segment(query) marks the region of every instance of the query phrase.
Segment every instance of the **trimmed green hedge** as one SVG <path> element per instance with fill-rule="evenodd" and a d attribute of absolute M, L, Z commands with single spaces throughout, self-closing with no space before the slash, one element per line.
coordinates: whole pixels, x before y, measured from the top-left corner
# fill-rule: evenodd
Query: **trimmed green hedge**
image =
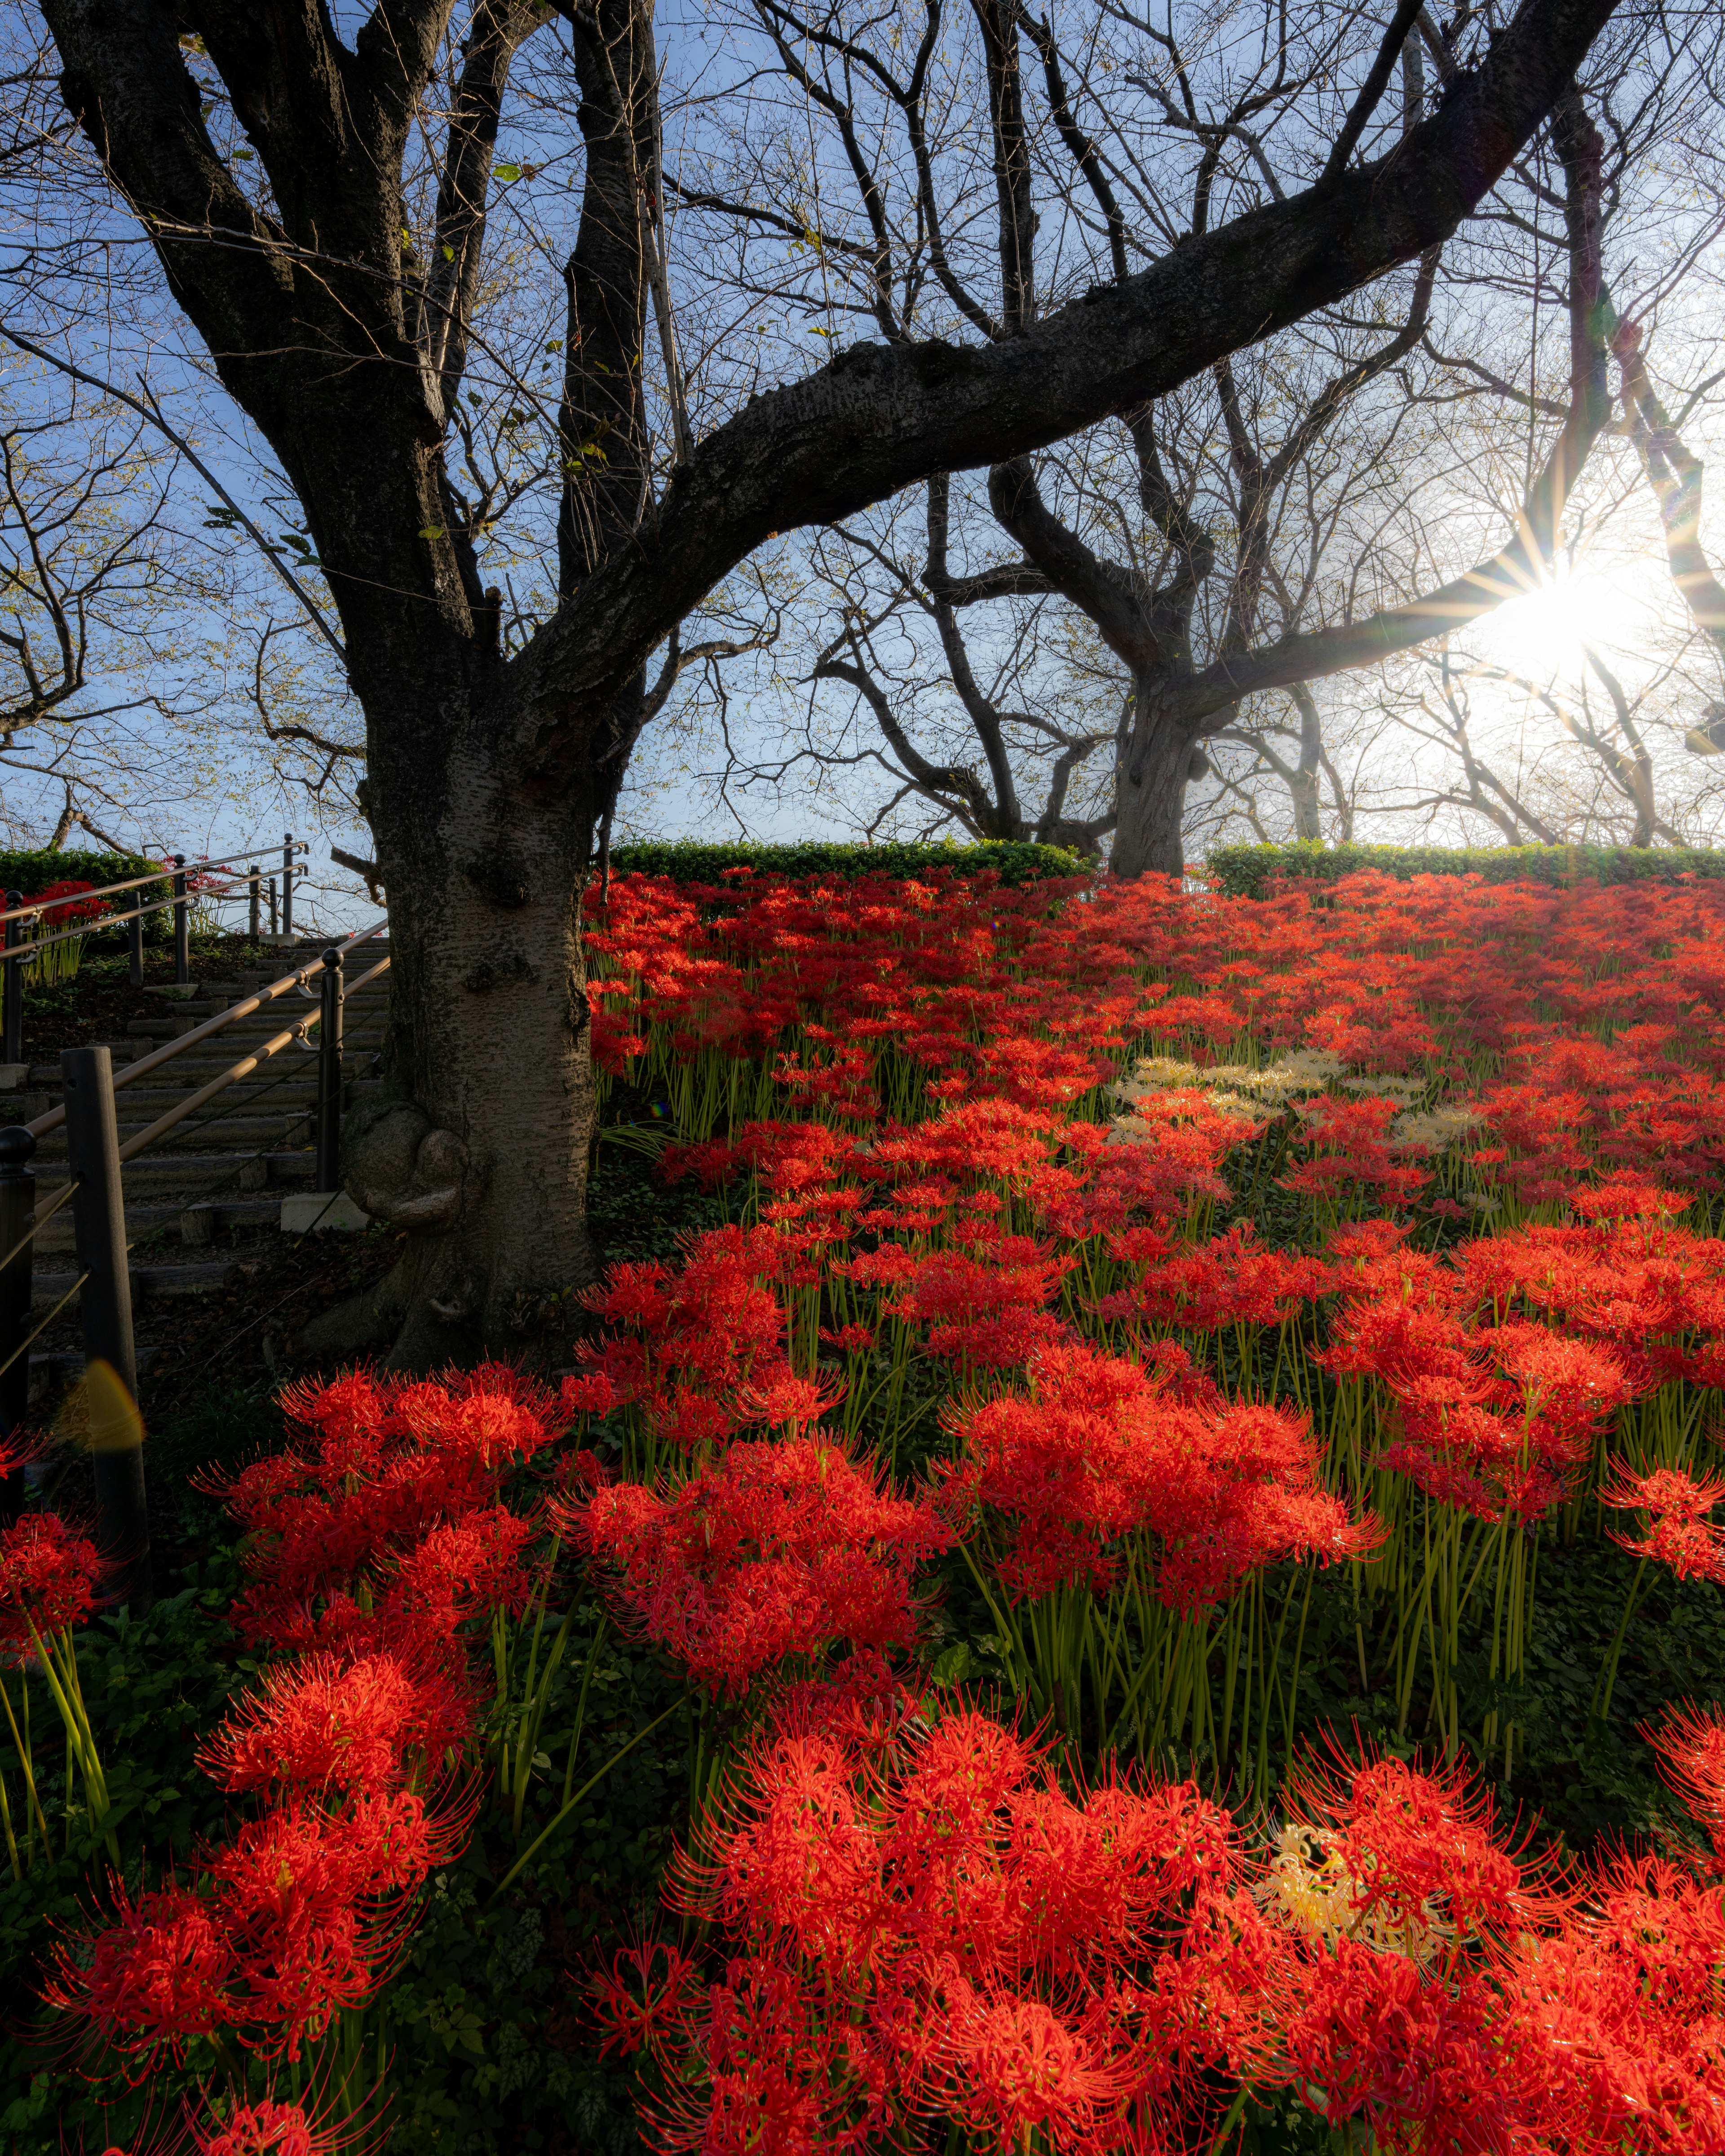
<path fill-rule="evenodd" d="M 725 870 L 747 866 L 763 875 L 814 879 L 872 875 L 910 880 L 942 868 L 965 875 L 993 870 L 1006 885 L 1093 873 L 1092 865 L 1069 850 L 1029 843 L 916 844 L 892 843 L 873 845 L 808 841 L 788 844 L 677 841 L 614 845 L 609 856 L 612 874 L 664 876 L 678 882 L 717 884 Z"/>
<path fill-rule="evenodd" d="M 1219 848 L 1209 857 L 1208 870 L 1214 886 L 1225 895 L 1257 898 L 1274 882 L 1305 880 L 1327 886 L 1362 870 L 1376 870 L 1403 881 L 1423 875 L 1477 876 L 1490 883 L 1528 880 L 1557 886 L 1583 881 L 1614 884 L 1654 880 L 1669 881 L 1685 875 L 1725 876 L 1725 852 L 1681 849 L 1634 849 L 1592 845 L 1460 848 L 1328 845 L 1303 843 Z"/>
<path fill-rule="evenodd" d="M 159 869 L 160 862 L 153 857 L 117 853 L 38 850 L 0 850 L 0 891 L 17 890 L 28 899 L 55 882 L 80 881 L 100 886 L 146 875 Z M 145 917 L 142 926 L 145 941 L 153 943 L 172 940 L 172 912 L 167 908 Z M 125 931 L 92 931 L 104 943 L 123 941 Z M 167 895 L 166 884 L 159 891 L 144 890 L 138 894 L 147 901 Z M 130 895 L 123 894 L 111 903 L 123 910 L 130 901 Z"/>

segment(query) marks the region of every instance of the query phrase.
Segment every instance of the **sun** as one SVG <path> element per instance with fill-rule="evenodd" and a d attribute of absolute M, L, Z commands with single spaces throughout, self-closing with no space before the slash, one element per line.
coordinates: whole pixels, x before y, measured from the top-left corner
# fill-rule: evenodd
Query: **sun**
<path fill-rule="evenodd" d="M 1512 674 L 1541 684 L 1579 671 L 1585 663 L 1585 649 L 1611 649 L 1635 642 L 1644 603 L 1633 568 L 1614 569 L 1558 562 L 1538 586 L 1504 603 L 1481 623 L 1477 638 L 1481 655 Z"/>

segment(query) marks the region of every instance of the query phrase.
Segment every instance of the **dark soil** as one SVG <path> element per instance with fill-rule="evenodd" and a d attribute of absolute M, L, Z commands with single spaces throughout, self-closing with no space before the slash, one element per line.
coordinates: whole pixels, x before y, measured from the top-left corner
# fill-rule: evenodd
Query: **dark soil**
<path fill-rule="evenodd" d="M 140 1314 L 139 1331 L 171 1331 L 171 1341 L 157 1347 L 140 1380 L 140 1403 L 147 1426 L 159 1426 L 181 1416 L 198 1397 L 217 1389 L 268 1386 L 299 1369 L 298 1335 L 315 1316 L 381 1280 L 397 1260 L 398 1238 L 386 1229 L 376 1227 L 360 1235 L 311 1234 L 251 1260 L 240 1260 L 223 1287 Z"/>

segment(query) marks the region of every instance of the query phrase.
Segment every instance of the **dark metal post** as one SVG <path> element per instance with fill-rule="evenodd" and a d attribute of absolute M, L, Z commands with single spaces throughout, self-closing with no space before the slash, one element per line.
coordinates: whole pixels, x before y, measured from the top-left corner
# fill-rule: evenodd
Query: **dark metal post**
<path fill-rule="evenodd" d="M 282 932 L 285 937 L 291 938 L 293 931 L 294 844 L 291 832 L 285 834 L 283 850 L 282 903 Z"/>
<path fill-rule="evenodd" d="M 3 1002 L 3 1053 L 0 1060 L 15 1065 L 22 1060 L 23 962 L 9 954 L 4 960 Z M 24 923 L 14 918 L 4 923 L 4 947 L 8 954 L 24 939 L 20 933 Z M 23 894 L 14 891 L 5 893 L 5 906 L 9 911 L 23 905 Z"/>
<path fill-rule="evenodd" d="M 80 1299 L 88 1387 L 98 1361 L 106 1363 L 131 1402 L 136 1400 L 137 1380 L 119 1145 L 110 1050 L 105 1045 L 62 1050 L 61 1059 L 77 1265 L 83 1278 Z M 115 1568 L 114 1599 L 141 1611 L 151 1599 L 150 1539 L 141 1445 L 136 1430 L 128 1435 L 95 1429 L 93 1414 L 91 1434 L 98 1546 Z"/>
<path fill-rule="evenodd" d="M 0 1129 L 0 1361 L 8 1364 L 0 1377 L 0 1439 L 11 1437 L 28 1419 L 30 1363 L 24 1345 L 30 1331 L 36 1178 L 28 1163 L 35 1150 L 35 1138 L 25 1127 Z M 0 1527 L 14 1525 L 22 1512 L 25 1491 L 24 1472 L 20 1466 L 0 1481 Z"/>
<path fill-rule="evenodd" d="M 341 1121 L 342 1101 L 343 960 L 341 951 L 332 947 L 324 952 L 321 983 L 316 1188 L 321 1194 L 331 1194 L 339 1188 Z"/>
<path fill-rule="evenodd" d="M 144 969 L 141 909 L 148 886 L 141 886 L 131 896 L 134 911 L 127 923 L 129 955 L 130 985 L 136 989 L 144 985 Z"/>
<path fill-rule="evenodd" d="M 175 979 L 177 984 L 183 986 L 189 983 L 188 915 L 184 855 L 177 853 L 172 856 L 175 870 L 172 880 Z"/>
<path fill-rule="evenodd" d="M 249 901 L 249 939 L 255 943 L 260 934 L 261 885 L 261 871 L 254 863 L 248 867 Z"/>
<path fill-rule="evenodd" d="M 270 933 L 273 938 L 277 933 L 279 926 L 278 906 L 278 880 L 273 874 L 268 880 Z"/>

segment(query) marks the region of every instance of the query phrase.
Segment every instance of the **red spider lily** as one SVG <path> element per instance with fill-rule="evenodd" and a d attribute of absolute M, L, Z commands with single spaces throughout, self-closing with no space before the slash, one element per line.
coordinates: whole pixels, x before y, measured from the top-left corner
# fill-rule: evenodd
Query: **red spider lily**
<path fill-rule="evenodd" d="M 243 1827 L 233 1843 L 209 1861 L 221 1917 L 234 1947 L 236 1990 L 230 2020 L 252 2027 L 254 2049 L 295 2060 L 305 2038 L 319 2035 L 334 2015 L 370 1997 L 389 1971 L 393 1944 L 376 1905 L 393 1890 L 418 1884 L 432 1865 L 435 1845 L 418 1799 L 405 1794 L 391 1799 L 362 1801 L 337 1820 L 316 1808 L 289 1804 Z"/>
<path fill-rule="evenodd" d="M 1395 1111 L 1390 1101 L 1369 1097 L 1348 1101 L 1322 1096 L 1301 1111 L 1311 1157 L 1281 1177 L 1284 1187 L 1330 1205 L 1358 1208 L 1372 1192 L 1385 1204 L 1406 1205 L 1420 1193 L 1427 1180 L 1428 1170 L 1409 1163 L 1408 1148 L 1394 1147 L 1389 1133 Z"/>
<path fill-rule="evenodd" d="M 96 888 L 86 881 L 64 879 L 45 886 L 39 893 L 24 898 L 22 903 L 43 910 L 42 932 L 54 932 L 82 921 L 93 921 L 100 917 L 108 909 L 106 898 L 90 896 Z"/>
<path fill-rule="evenodd" d="M 879 1472 L 829 1438 L 814 1433 L 785 1441 L 737 1443 L 670 1492 L 619 1483 L 598 1491 L 583 1506 L 552 1505 L 561 1528 L 614 1569 L 623 1604 L 703 1684 L 739 1694 L 786 1655 L 818 1653 L 835 1640 L 868 1648 L 908 1645 L 916 1632 L 912 1585 L 916 1569 L 952 1541 L 930 1507 L 885 1494 Z"/>
<path fill-rule="evenodd" d="M 691 2011 L 698 2011 L 702 1991 L 697 1964 L 671 1943 L 657 1940 L 618 1951 L 608 1969 L 597 1973 L 590 1988 L 594 2010 L 604 2032 L 600 2048 L 601 2057 L 614 2050 L 626 2056 L 642 2051 L 653 2055 L 675 2041 Z"/>
<path fill-rule="evenodd" d="M 288 1784 L 380 1792 L 400 1786 L 415 1755 L 434 1764 L 464 1745 L 471 1731 L 473 1704 L 444 1668 L 416 1671 L 400 1654 L 382 1653 L 345 1662 L 334 1655 L 315 1655 L 263 1673 L 258 1686 L 198 1752 L 199 1765 L 221 1788 L 235 1794 Z"/>
<path fill-rule="evenodd" d="M 319 2124 L 299 2102 L 280 2102 L 266 2097 L 251 2104 L 232 2102 L 224 2121 L 192 2122 L 190 2137 L 199 2156 L 335 2156 L 335 2152 L 352 2147 L 358 2137 L 335 2124 Z"/>
<path fill-rule="evenodd" d="M 1225 1327 L 1278 1325 L 1329 1284 L 1329 1269 L 1322 1260 L 1266 1249 L 1256 1241 L 1250 1224 L 1242 1224 L 1204 1246 L 1163 1252 L 1150 1244 L 1144 1254 L 1153 1262 L 1138 1286 L 1101 1299 L 1096 1314 L 1107 1320 L 1128 1319 L 1200 1334 Z"/>
<path fill-rule="evenodd" d="M 1032 1184 L 1031 1193 L 1050 1226 L 1075 1239 L 1097 1233 L 1119 1233 L 1135 1213 L 1163 1220 L 1183 1218 L 1195 1204 L 1226 1198 L 1229 1190 L 1220 1167 L 1230 1150 L 1257 1136 L 1260 1125 L 1249 1117 L 1228 1112 L 1199 1089 L 1173 1088 L 1156 1092 L 1132 1104 L 1130 1121 L 1111 1132 L 1081 1125 L 1070 1125 L 1064 1136 L 1083 1164 L 1064 1186 L 1047 1171 Z"/>
<path fill-rule="evenodd" d="M 16 1651 L 30 1645 L 33 1630 L 38 1638 L 85 1624 L 93 1609 L 106 1568 L 94 1543 L 74 1533 L 57 1515 L 26 1512 L 12 1526 L 0 1531 L 0 1646 Z"/>
<path fill-rule="evenodd" d="M 1500 1994 L 1482 1974 L 1471 1969 L 1441 1986 L 1425 1980 L 1415 1962 L 1343 1939 L 1333 1953 L 1301 1970 L 1298 2006 L 1286 2024 L 1287 2055 L 1295 2078 L 1334 2129 L 1359 2120 L 1384 2156 L 1442 2148 L 1462 2156 L 1507 2156 L 1513 2148 L 1553 2145 L 1528 2139 L 1528 2126 L 1550 2102 L 1560 2082 L 1560 2063 L 1534 2025 L 1519 2023 L 1505 2011 Z"/>
<path fill-rule="evenodd" d="M 951 1250 L 936 1251 L 917 1260 L 889 1312 L 902 1322 L 929 1322 L 929 1353 L 977 1368 L 1005 1368 L 1027 1360 L 1036 1350 L 1058 1341 L 1066 1328 L 1044 1307 L 1076 1260 L 1059 1255 L 1028 1237 L 1004 1236 L 974 1246 L 975 1255 Z"/>
<path fill-rule="evenodd" d="M 819 1420 L 844 1399 L 846 1388 L 840 1381 L 818 1382 L 784 1370 L 765 1382 L 739 1388 L 737 1398 L 738 1419 L 746 1424 L 763 1423 L 776 1428 L 785 1427 L 794 1438 L 809 1425 Z"/>
<path fill-rule="evenodd" d="M 426 1532 L 416 1548 L 399 1559 L 389 1584 L 386 1608 L 424 1617 L 439 1630 L 449 1629 L 476 1615 L 502 1608 L 517 1614 L 526 1606 L 539 1583 L 537 1571 L 521 1563 L 522 1554 L 536 1542 L 539 1531 L 536 1520 L 500 1505 L 470 1511 Z"/>
<path fill-rule="evenodd" d="M 1694 1819 L 1706 1830 L 1712 1842 L 1716 1863 L 1725 1870 L 1725 1713 L 1716 1702 L 1700 1707 L 1686 1705 L 1669 1707 L 1657 1727 L 1640 1726 L 1640 1732 L 1660 1756 L 1661 1769 Z"/>
<path fill-rule="evenodd" d="M 321 1643 L 311 1610 L 318 1601 L 332 1606 L 358 1591 L 403 1611 L 436 1609 L 446 1625 L 459 1621 L 501 1563 L 500 1594 L 516 1594 L 519 1582 L 503 1555 L 480 1546 L 504 1475 L 553 1442 L 560 1425 L 553 1396 L 501 1365 L 431 1381 L 382 1380 L 362 1373 L 288 1389 L 283 1400 L 289 1414 L 310 1433 L 310 1442 L 254 1464 L 214 1487 L 255 1537 L 247 1560 L 253 1583 L 235 1614 L 249 1635 L 304 1647 Z M 472 1594 L 460 1585 L 463 1565 L 484 1563 Z"/>
<path fill-rule="evenodd" d="M 200 1753 L 204 1768 L 231 1792 L 262 1794 L 270 1806 L 200 1856 L 201 1891 L 167 1887 L 133 1903 L 116 1887 L 117 1920 L 80 1953 L 63 1952 L 51 1996 L 146 2067 L 164 2049 L 177 2056 L 190 2036 L 230 2026 L 254 2052 L 292 2060 L 341 2013 L 370 1999 L 393 1969 L 416 1890 L 465 1840 L 479 1793 L 454 1791 L 439 1773 L 468 1742 L 475 1712 L 461 1669 L 460 1625 L 520 1602 L 536 1584 L 521 1558 L 540 1532 L 536 1518 L 491 1502 L 505 1473 L 548 1443 L 552 1397 L 510 1371 L 488 1370 L 439 1383 L 380 1382 L 362 1373 L 295 1391 L 290 1404 L 311 1443 L 234 1478 L 233 1498 L 261 1533 L 247 1554 L 258 1581 L 243 1607 L 257 1630 L 322 1650 L 272 1670 Z M 578 1487 L 595 1465 L 584 1453 L 562 1462 L 562 1487 Z"/>
<path fill-rule="evenodd" d="M 1350 1519 L 1346 1507 L 1318 1486 L 1318 1453 L 1304 1419 L 1274 1407 L 1226 1407 L 1214 1394 L 1181 1396 L 1183 1358 L 1168 1358 L 1154 1371 L 1077 1347 L 1043 1351 L 1031 1361 L 1029 1394 L 1008 1396 L 949 1416 L 964 1455 L 951 1481 L 952 1502 L 993 1507 L 1014 1522 L 1013 1542 L 1001 1574 L 1013 1597 L 1047 1591 L 1050 1550 L 1070 1553 L 1073 1567 L 1101 1584 L 1113 1575 L 1106 1547 L 1130 1534 L 1148 1533 L 1160 1549 L 1155 1591 L 1168 1605 L 1189 1613 L 1227 1596 L 1248 1573 L 1282 1556 L 1360 1558 L 1376 1544 L 1375 1524 Z"/>
<path fill-rule="evenodd" d="M 1641 1995 L 1660 2009 L 1688 2018 L 1717 2013 L 1721 1965 L 1725 1963 L 1725 1906 L 1718 1883 L 1697 1880 L 1685 1866 L 1651 1855 L 1621 1854 L 1606 1860 L 1590 1882 L 1589 1917 L 1590 1933 L 1621 1964 L 1634 1967 Z"/>
<path fill-rule="evenodd" d="M 1725 1584 L 1725 1532 L 1707 1517 L 1725 1498 L 1725 1474 L 1697 1479 L 1674 1468 L 1660 1468 L 1637 1476 L 1615 1462 L 1615 1473 L 1599 1489 L 1600 1502 L 1615 1509 L 1643 1511 L 1650 1515 L 1649 1532 L 1640 1539 L 1614 1532 L 1611 1537 L 1633 1553 L 1666 1566 L 1680 1579 L 1692 1575 Z"/>
<path fill-rule="evenodd" d="M 1038 1748 L 983 1716 L 964 1712 L 906 1730 L 871 1762 L 831 1737 L 764 1733 L 746 1760 L 728 1804 L 675 1870 L 671 1903 L 718 1928 L 725 1979 L 702 1992 L 680 1963 L 647 1993 L 615 1969 L 598 1989 L 616 2042 L 630 2041 L 647 2017 L 654 2047 L 679 2098 L 656 2121 L 667 2148 L 742 2148 L 752 2133 L 779 2147 L 858 2148 L 897 2138 L 921 2117 L 946 2115 L 979 2138 L 1019 2148 L 1034 2133 L 1053 2151 L 1149 2146 L 1183 2103 L 1201 2109 L 1204 2066 L 1255 2056 L 1288 1948 L 1240 1889 L 1241 1854 L 1230 1820 L 1189 1788 L 1106 1786 L 1076 1799 L 1053 1781 Z M 1253 1959 L 1253 1996 L 1228 2009 L 1218 1928 Z"/>
<path fill-rule="evenodd" d="M 605 1342 L 583 1344 L 582 1358 L 604 1392 L 572 1395 L 573 1401 L 636 1406 L 655 1438 L 689 1450 L 721 1440 L 740 1424 L 739 1390 L 772 1383 L 788 1373 L 783 1351 L 786 1320 L 778 1296 L 765 1282 L 778 1273 L 787 1250 L 786 1240 L 770 1229 L 728 1227 L 691 1237 L 680 1270 L 657 1263 L 615 1267 L 585 1299 L 596 1313 L 624 1329 Z"/>
<path fill-rule="evenodd" d="M 172 1885 L 131 1900 L 122 1883 L 115 1884 L 116 1920 L 91 1942 L 85 1967 L 64 1948 L 58 1956 L 56 1974 L 44 1994 L 52 2005 L 85 2015 L 100 2034 L 148 2061 L 162 2048 L 178 2059 L 187 2040 L 226 2026 L 234 2019 L 232 1990 L 238 1971 L 234 1944 L 209 1898 Z"/>

